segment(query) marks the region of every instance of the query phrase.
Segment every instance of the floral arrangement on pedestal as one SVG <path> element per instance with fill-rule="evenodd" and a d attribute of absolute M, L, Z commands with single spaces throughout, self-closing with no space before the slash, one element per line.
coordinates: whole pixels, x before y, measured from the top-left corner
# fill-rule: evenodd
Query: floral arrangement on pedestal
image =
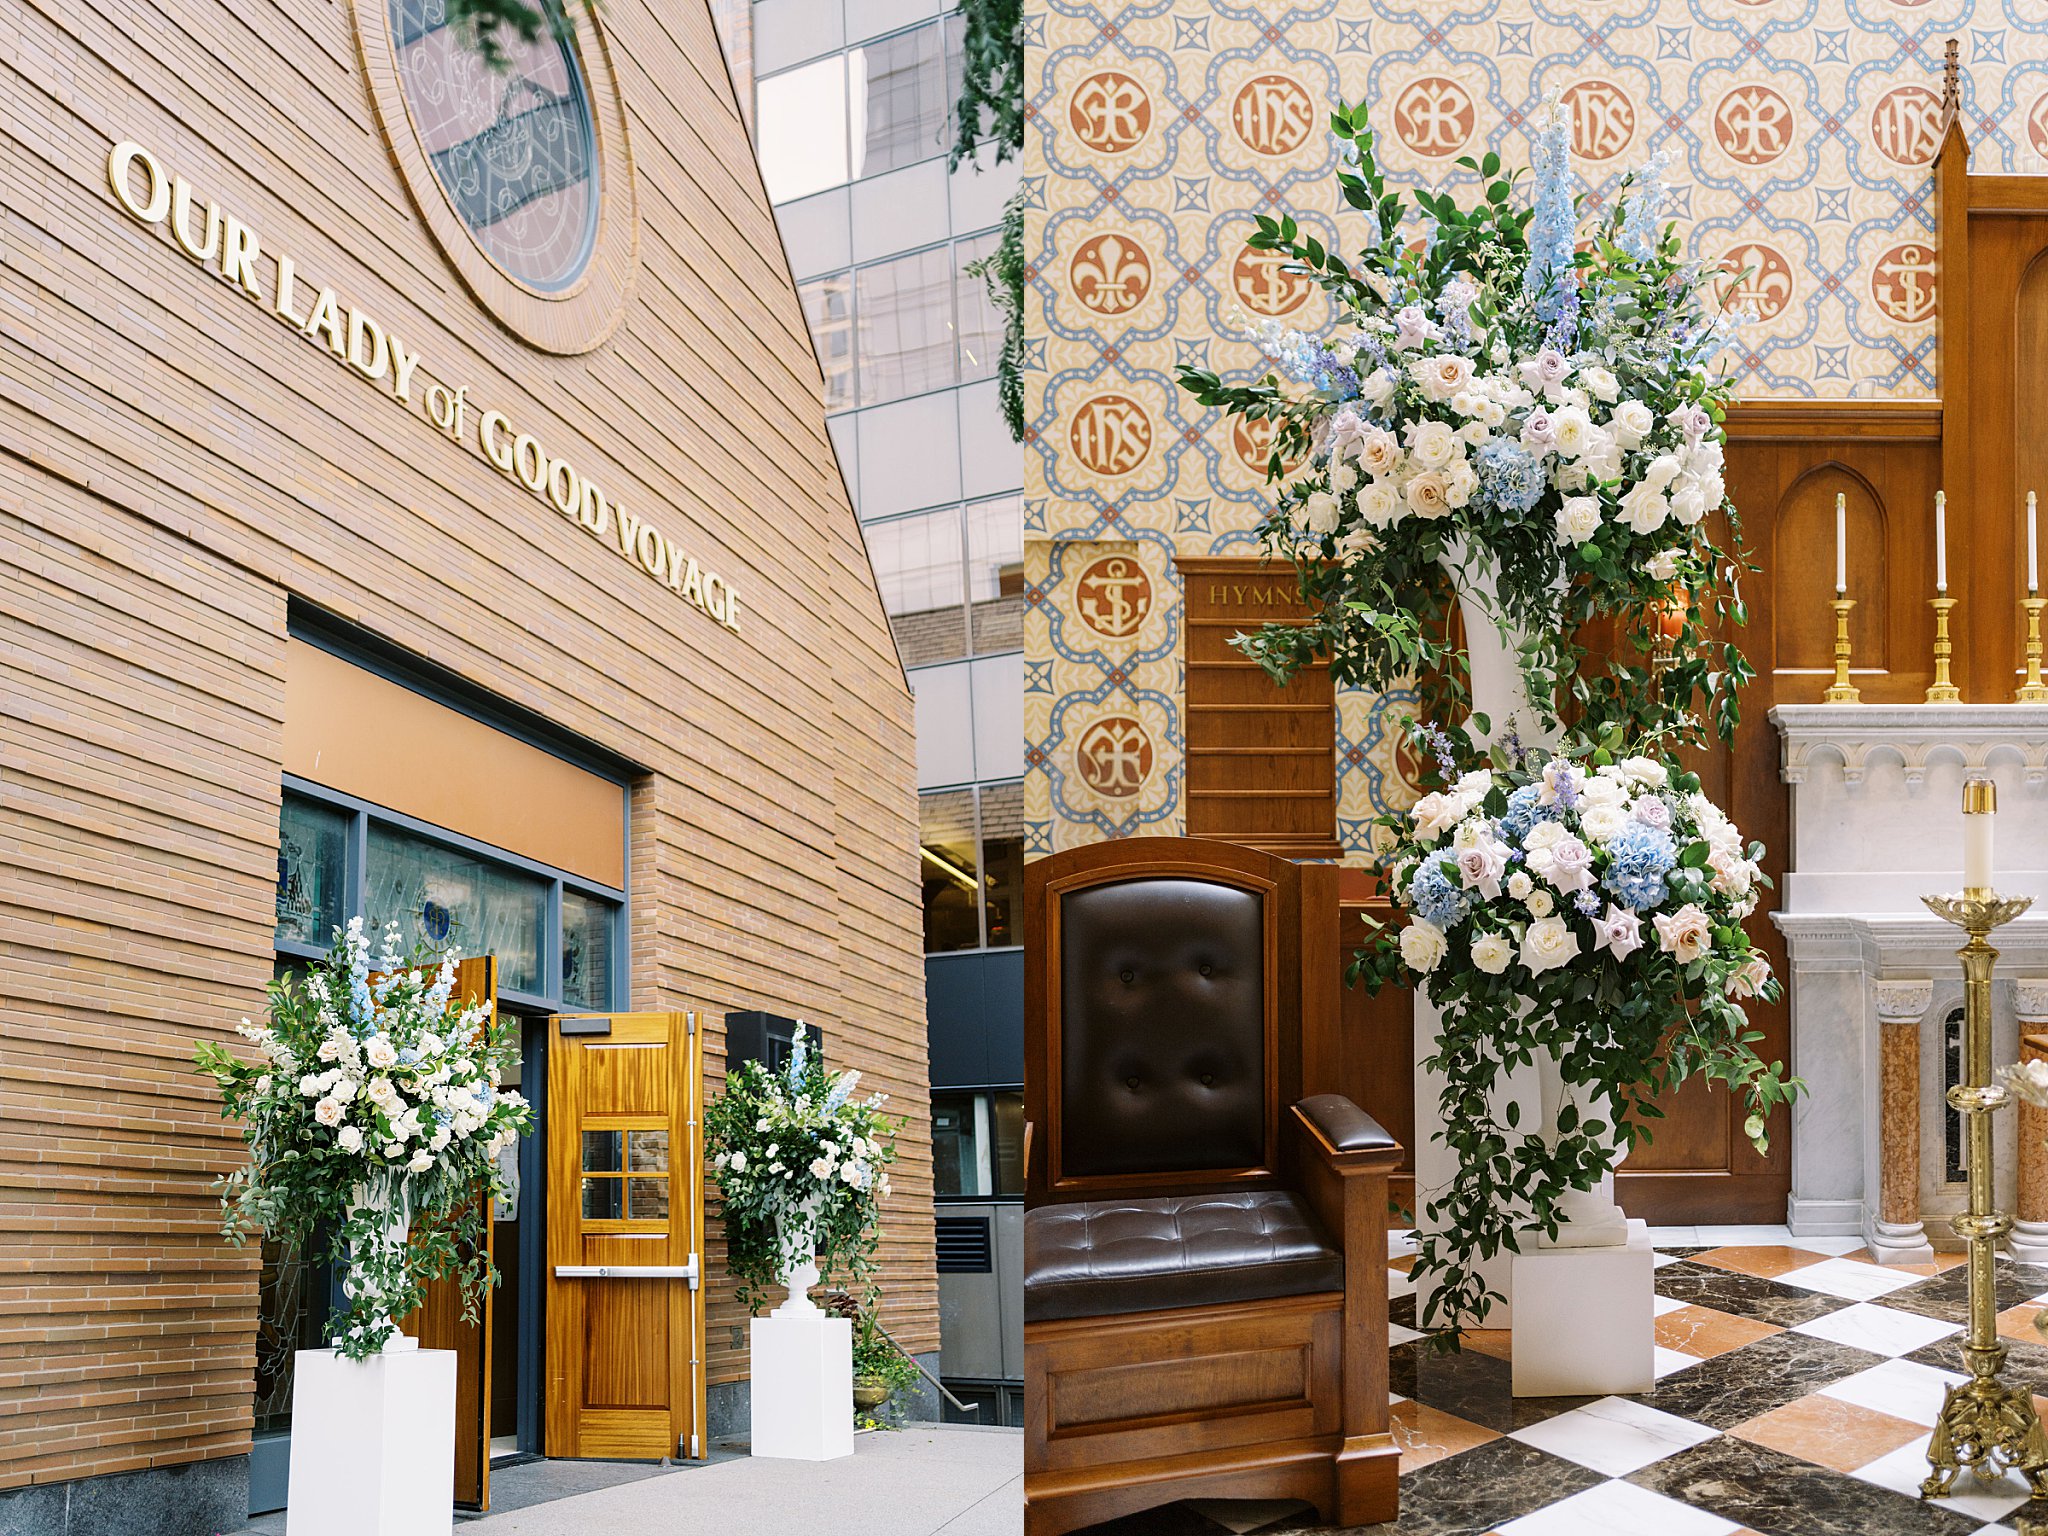
<path fill-rule="evenodd" d="M 1519 207 L 1497 153 L 1458 162 L 1482 187 L 1470 210 L 1445 192 L 1390 193 L 1375 160 L 1363 103 L 1331 119 L 1346 161 L 1336 177 L 1345 203 L 1365 216 L 1364 244 L 1351 259 L 1286 217 L 1259 216 L 1249 247 L 1278 253 L 1333 297 L 1341 317 L 1334 334 L 1314 338 L 1269 320 L 1249 333 L 1286 375 L 1237 385 L 1189 365 L 1180 380 L 1199 402 L 1275 428 L 1268 478 L 1284 482 L 1260 529 L 1267 550 L 1294 561 L 1310 616 L 1303 624 L 1270 624 L 1241 642 L 1279 681 L 1320 660 L 1340 683 L 1378 690 L 1419 679 L 1426 718 L 1456 720 L 1465 701 L 1448 621 L 1460 597 L 1510 637 L 1540 723 L 1572 711 L 1594 739 L 1611 729 L 1633 738 L 1711 715 L 1724 734 L 1734 726 L 1736 692 L 1754 670 L 1715 630 L 1744 622 L 1733 579 L 1745 565 L 1714 542 L 1716 514 L 1737 535 L 1724 487 L 1722 418 L 1731 386 L 1712 370 L 1736 320 L 1712 301 L 1707 268 L 1681 257 L 1678 238 L 1662 224 L 1661 164 L 1629 177 L 1600 220 L 1581 226 L 1566 110 L 1551 98 L 1537 121 L 1533 206 Z M 1612 640 L 1585 631 L 1603 618 L 1618 622 Z M 1650 657 L 1665 661 L 1651 687 Z"/>
<path fill-rule="evenodd" d="M 241 1121 L 250 1159 L 223 1179 L 223 1232 L 236 1244 L 258 1231 L 290 1246 L 325 1239 L 332 1259 L 347 1263 L 346 1303 L 330 1325 L 335 1350 L 345 1358 L 361 1360 L 392 1346 L 400 1319 L 420 1305 L 428 1281 L 456 1277 L 471 1321 L 498 1276 L 482 1238 L 488 1198 L 500 1192 L 495 1155 L 531 1125 L 531 1110 L 518 1093 L 498 1087 L 517 1050 L 513 1042 L 491 1038 L 489 1004 L 456 1002 L 458 956 L 450 952 L 401 955 L 397 925 L 387 927 L 374 968 L 361 918 L 355 918 L 300 981 L 282 977 L 269 987 L 269 1024 L 242 1021 L 238 1032 L 258 1049 L 258 1060 L 246 1061 L 215 1041 L 197 1045 L 196 1064 L 219 1087 L 223 1117 Z"/>
<path fill-rule="evenodd" d="M 1758 1057 L 1741 999 L 1777 1000 L 1780 985 L 1742 928 L 1768 882 L 1757 865 L 1762 854 L 1701 791 L 1698 777 L 1667 759 L 1597 750 L 1582 759 L 1498 750 L 1496 764 L 1459 772 L 1443 736 L 1429 733 L 1446 787 L 1425 795 L 1408 814 L 1386 819 L 1395 835 L 1383 859 L 1388 895 L 1407 923 L 1378 930 L 1353 967 L 1374 990 L 1391 979 L 1424 988 L 1440 1019 L 1432 1068 L 1445 1074 L 1445 1135 L 1460 1166 L 1420 1236 L 1415 1272 L 1441 1277 L 1422 1322 L 1440 1328 L 1484 1315 L 1492 1299 L 1473 1261 L 1517 1246 L 1518 1231 L 1557 1239 L 1561 1205 L 1605 1176 L 1659 1114 L 1653 1097 L 1698 1073 L 1748 1099 L 1747 1133 L 1760 1152 L 1766 1147 L 1765 1117 L 1801 1087 Z M 1556 1073 L 1559 1102 L 1548 1105 L 1541 1130 L 1521 1128 L 1516 1103 L 1496 1104 L 1507 1073 L 1536 1061 Z"/>
<path fill-rule="evenodd" d="M 704 1118 L 707 1150 L 722 1193 L 728 1270 L 738 1282 L 737 1297 L 755 1311 L 774 1286 L 787 1287 L 790 1305 L 802 1311 L 808 1288 L 841 1273 L 850 1282 L 866 1281 L 872 1273 L 882 1199 L 891 1190 L 886 1170 L 896 1157 L 896 1137 L 903 1123 L 880 1112 L 887 1095 L 853 1096 L 861 1074 L 851 1070 L 834 1075 L 800 1033 L 786 1067 L 779 1074 L 748 1061 L 732 1072 Z"/>
<path fill-rule="evenodd" d="M 1411 814 L 1380 818 L 1386 892 L 1409 921 L 1379 932 L 1353 963 L 1354 980 L 1410 982 L 1436 1011 L 1442 1135 L 1458 1161 L 1454 1181 L 1421 1211 L 1417 1275 L 1436 1279 L 1424 1318 L 1447 1348 L 1493 1301 L 1478 1262 L 1532 1240 L 1594 1247 L 1625 1240 L 1626 1222 L 1603 1190 L 1628 1147 L 1647 1136 L 1657 1094 L 1696 1074 L 1747 1096 L 1749 1137 L 1761 1148 L 1768 1114 L 1803 1086 L 1757 1056 L 1742 1002 L 1777 997 L 1777 984 L 1740 925 L 1756 906 L 1760 856 L 1669 753 L 1734 734 L 1739 689 L 1755 675 L 1731 637 L 1747 619 L 1736 586 L 1747 565 L 1724 479 L 1724 415 L 1732 389 L 1715 365 L 1736 324 L 1663 216 L 1662 165 L 1654 158 L 1594 215 L 1574 180 L 1569 112 L 1553 95 L 1532 118 L 1533 194 L 1525 204 L 1496 153 L 1456 162 L 1478 191 L 1469 208 L 1445 190 L 1389 191 L 1362 104 L 1335 112 L 1339 193 L 1364 224 L 1354 255 L 1330 247 L 1290 215 L 1260 217 L 1247 245 L 1279 254 L 1335 301 L 1335 330 L 1315 337 L 1267 321 L 1248 332 L 1278 370 L 1246 384 L 1184 366 L 1180 382 L 1197 400 L 1272 430 L 1264 549 L 1294 565 L 1308 618 L 1263 626 L 1235 642 L 1280 682 L 1317 663 L 1348 687 L 1419 690 L 1424 796 Z M 1533 1065 L 1543 1086 L 1543 1123 L 1524 1129 L 1506 1076 Z"/>

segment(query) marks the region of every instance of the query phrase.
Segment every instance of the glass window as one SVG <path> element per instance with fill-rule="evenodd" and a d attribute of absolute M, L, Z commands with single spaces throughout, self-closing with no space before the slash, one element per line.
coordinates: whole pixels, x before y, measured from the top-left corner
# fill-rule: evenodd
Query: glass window
<path fill-rule="evenodd" d="M 1024 575 L 1021 499 L 1011 496 L 970 504 L 966 509 L 969 600 L 971 605 L 974 650 L 981 654 L 1022 649 Z"/>
<path fill-rule="evenodd" d="M 858 340 L 858 389 L 860 404 L 871 405 L 953 385 L 957 379 L 953 307 L 952 248 L 940 247 L 861 268 L 857 274 L 856 329 Z"/>
<path fill-rule="evenodd" d="M 990 948 L 1020 945 L 1024 862 L 1023 849 L 1022 784 L 1016 782 L 980 787 L 982 882 L 986 912 L 986 943 Z"/>
<path fill-rule="evenodd" d="M 852 177 L 857 178 L 891 170 L 939 155 L 949 149 L 951 105 L 957 93 L 950 88 L 947 50 L 940 25 L 935 22 L 848 51 L 854 113 Z"/>
<path fill-rule="evenodd" d="M 923 893 L 925 948 L 928 953 L 974 949 L 980 946 L 974 796 L 970 789 L 925 794 L 921 798 L 921 835 L 920 858 Z"/>
<path fill-rule="evenodd" d="M 1003 320 L 989 296 L 986 279 L 969 273 L 966 266 L 993 252 L 1000 241 L 1000 232 L 992 232 L 954 245 L 956 304 L 959 328 L 960 376 L 962 384 L 995 376 L 1004 337 Z"/>
<path fill-rule="evenodd" d="M 932 1103 L 932 1144 L 935 1196 L 960 1198 L 1020 1197 L 1023 1193 L 1023 1108 L 1021 1091 L 993 1092 L 935 1092 Z"/>
<path fill-rule="evenodd" d="M 593 248 L 599 213 L 596 143 L 590 105 L 558 0 L 541 0 L 547 21 L 529 41 L 507 28 L 497 33 L 503 64 L 486 63 L 471 27 L 450 23 L 447 0 L 388 0 L 396 68 L 418 135 L 446 197 L 486 254 L 513 277 L 539 290 L 566 288 L 582 274 Z"/>
<path fill-rule="evenodd" d="M 562 894 L 562 997 L 565 1008 L 603 1010 L 611 1006 L 612 991 L 614 916 L 618 908 L 612 903 L 565 887 Z"/>
<path fill-rule="evenodd" d="M 852 275 L 844 273 L 803 283 L 798 290 L 823 376 L 824 407 L 829 413 L 843 410 L 855 404 L 854 383 L 855 372 Z"/>
<path fill-rule="evenodd" d="M 373 822 L 369 831 L 365 891 L 365 927 L 379 934 L 388 922 L 398 922 L 402 944 L 452 945 L 465 955 L 493 954 L 498 958 L 500 988 L 542 994 L 546 992 L 543 957 L 548 882 Z"/>
<path fill-rule="evenodd" d="M 880 592 L 906 666 L 914 667 L 959 659 L 967 654 L 961 516 L 956 506 L 867 525 L 865 532 Z"/>
<path fill-rule="evenodd" d="M 846 75 L 843 56 L 837 54 L 757 82 L 756 113 L 759 163 L 771 203 L 783 203 L 845 183 L 849 170 Z"/>
<path fill-rule="evenodd" d="M 991 1116 L 993 1136 L 992 1168 L 995 1178 L 993 1194 L 1000 1197 L 1021 1197 L 1024 1193 L 1024 1116 L 1023 1095 L 1020 1090 L 991 1094 Z"/>
<path fill-rule="evenodd" d="M 352 820 L 348 814 L 297 796 L 285 795 L 281 814 L 276 901 L 276 938 L 324 947 L 331 942 L 334 930 L 346 921 L 346 881 L 347 849 Z"/>

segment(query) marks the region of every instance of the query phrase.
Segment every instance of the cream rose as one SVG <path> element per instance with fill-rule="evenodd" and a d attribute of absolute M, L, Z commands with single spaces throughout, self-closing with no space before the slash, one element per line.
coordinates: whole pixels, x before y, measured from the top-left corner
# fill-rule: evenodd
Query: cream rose
<path fill-rule="evenodd" d="M 1383 480 L 1375 480 L 1360 488 L 1356 496 L 1356 505 L 1359 517 L 1366 523 L 1374 527 L 1387 527 L 1400 518 L 1405 513 L 1405 504 L 1393 486 Z"/>
<path fill-rule="evenodd" d="M 1476 968 L 1489 975 L 1501 975 L 1513 957 L 1514 947 L 1505 935 L 1496 932 L 1485 934 L 1474 940 L 1471 946 L 1471 958 Z"/>
<path fill-rule="evenodd" d="M 1579 818 L 1582 836 L 1594 843 L 1604 845 L 1619 831 L 1629 818 L 1620 807 L 1609 804 L 1582 807 Z"/>
<path fill-rule="evenodd" d="M 1592 424 L 1585 412 L 1575 407 L 1568 406 L 1554 413 L 1551 419 L 1554 444 L 1557 452 L 1563 457 L 1575 460 L 1581 458 L 1592 444 Z"/>
<path fill-rule="evenodd" d="M 1411 477 L 1403 488 L 1404 499 L 1409 510 L 1419 517 L 1438 518 L 1447 515 L 1451 510 L 1449 488 L 1444 476 L 1436 470 L 1426 470 Z"/>
<path fill-rule="evenodd" d="M 1682 964 L 1689 963 L 1707 953 L 1712 945 L 1712 921 L 1704 911 L 1695 904 L 1687 903 L 1671 914 L 1656 914 L 1652 920 L 1658 934 L 1660 948 L 1671 954 Z"/>
<path fill-rule="evenodd" d="M 1389 475 L 1399 468 L 1403 455 L 1399 440 L 1392 432 L 1380 427 L 1370 427 L 1362 434 L 1357 443 L 1357 461 L 1370 476 L 1381 477 Z"/>
<path fill-rule="evenodd" d="M 1533 878 L 1525 871 L 1517 870 L 1509 878 L 1506 885 L 1507 894 L 1514 900 L 1526 900 L 1534 888 Z"/>
<path fill-rule="evenodd" d="M 1358 468 L 1352 462 L 1341 460 L 1333 462 L 1330 471 L 1330 484 L 1333 491 L 1342 493 L 1354 490 L 1359 483 L 1360 478 Z"/>
<path fill-rule="evenodd" d="M 1411 423 L 1406 430 L 1409 452 L 1422 469 L 1438 469 L 1449 463 L 1459 452 L 1459 445 L 1451 427 L 1447 423 L 1432 420 Z"/>
<path fill-rule="evenodd" d="M 342 1105 L 332 1097 L 323 1097 L 314 1106 L 315 1119 L 324 1125 L 333 1126 L 340 1124 L 344 1114 Z"/>
<path fill-rule="evenodd" d="M 1592 397 L 1605 403 L 1615 402 L 1619 395 L 1619 384 L 1613 372 L 1604 366 L 1594 365 L 1581 370 L 1580 377 Z"/>
<path fill-rule="evenodd" d="M 1318 535 L 1325 535 L 1335 531 L 1340 520 L 1341 508 L 1336 498 L 1327 492 L 1317 491 L 1309 494 L 1304 506 L 1304 522 L 1309 531 Z"/>
<path fill-rule="evenodd" d="M 1425 920 L 1417 918 L 1402 930 L 1399 943 L 1403 960 L 1414 970 L 1425 973 L 1432 972 L 1445 957 L 1448 947 L 1444 932 Z"/>
<path fill-rule="evenodd" d="M 1410 365 L 1410 373 L 1427 398 L 1433 401 L 1445 401 L 1469 387 L 1474 373 L 1469 359 L 1453 354 L 1416 358 Z"/>
<path fill-rule="evenodd" d="M 1758 996 L 1771 974 L 1768 960 L 1760 954 L 1753 954 L 1728 976 L 1726 983 L 1727 996 L 1738 998 L 1748 998 Z"/>
<path fill-rule="evenodd" d="M 1531 890 L 1524 899 L 1526 905 L 1532 916 L 1540 919 L 1549 918 L 1554 910 L 1556 904 L 1548 891 L 1537 888 Z"/>
<path fill-rule="evenodd" d="M 1561 917 L 1545 917 L 1530 925 L 1524 934 L 1521 946 L 1520 957 L 1524 966 L 1535 975 L 1567 965 L 1579 952 L 1579 940 Z"/>
<path fill-rule="evenodd" d="M 1656 553 L 1644 563 L 1645 574 L 1658 581 L 1671 581 L 1677 576 L 1680 553 L 1676 548 Z"/>

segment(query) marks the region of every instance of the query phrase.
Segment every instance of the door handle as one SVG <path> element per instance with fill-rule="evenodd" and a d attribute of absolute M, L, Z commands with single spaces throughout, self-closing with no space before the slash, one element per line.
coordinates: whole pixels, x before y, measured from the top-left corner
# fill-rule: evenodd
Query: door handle
<path fill-rule="evenodd" d="M 687 1279 L 695 1289 L 699 1279 L 698 1257 L 694 1253 L 684 1265 L 555 1265 L 553 1273 L 556 1278 Z"/>

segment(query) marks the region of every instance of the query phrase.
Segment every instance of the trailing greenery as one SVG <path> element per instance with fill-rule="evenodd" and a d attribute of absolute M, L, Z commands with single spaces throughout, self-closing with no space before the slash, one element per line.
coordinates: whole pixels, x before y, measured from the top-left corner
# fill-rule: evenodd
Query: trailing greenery
<path fill-rule="evenodd" d="M 903 1123 L 880 1113 L 885 1094 L 854 1101 L 857 1071 L 834 1075 L 800 1035 L 785 1071 L 775 1075 L 757 1062 L 746 1062 L 728 1076 L 724 1089 L 706 1111 L 704 1126 L 710 1161 L 722 1191 L 728 1271 L 736 1278 L 739 1301 L 755 1311 L 796 1267 L 815 1258 L 823 1283 L 838 1275 L 858 1284 L 873 1274 L 882 1199 L 890 1190 L 886 1167 L 896 1159 L 895 1139 Z"/>
<path fill-rule="evenodd" d="M 998 246 L 987 255 L 968 264 L 964 270 L 984 283 L 992 303 L 1004 319 L 1004 340 L 997 371 L 1000 408 L 1013 441 L 1024 441 L 1023 371 L 1025 351 L 1024 288 L 1025 284 L 1024 233 L 1024 200 L 1021 191 L 1006 202 Z"/>
<path fill-rule="evenodd" d="M 1021 0 L 964 0 L 959 13 L 964 26 L 962 83 L 955 107 L 955 140 L 948 165 L 975 160 L 983 143 L 991 143 L 996 163 L 1022 156 L 1024 133 L 1024 61 Z M 998 246 L 992 253 L 968 264 L 964 271 L 983 282 L 1006 330 L 997 369 L 1000 408 L 1013 441 L 1024 440 L 1022 375 L 1025 353 L 1024 201 L 1021 192 L 1006 203 Z"/>
<path fill-rule="evenodd" d="M 482 1237 L 486 1197 L 500 1192 L 495 1154 L 531 1125 L 531 1110 L 516 1092 L 496 1087 L 516 1058 L 516 1037 L 492 1038 L 489 1005 L 455 1000 L 456 958 L 451 954 L 399 954 L 397 925 L 388 928 L 374 969 L 358 917 L 300 983 L 287 976 L 270 985 L 268 1026 L 242 1021 L 239 1032 L 259 1049 L 260 1059 L 245 1061 L 215 1041 L 195 1046 L 196 1065 L 220 1090 L 222 1117 L 239 1121 L 250 1158 L 222 1179 L 224 1234 L 238 1246 L 255 1232 L 309 1252 L 321 1241 L 335 1265 L 347 1264 L 346 1303 L 330 1324 L 337 1352 L 353 1360 L 380 1352 L 395 1334 L 395 1321 L 417 1308 L 429 1280 L 458 1279 L 466 1318 L 476 1321 L 484 1294 L 499 1280 Z"/>
<path fill-rule="evenodd" d="M 559 5 L 540 0 L 444 0 L 446 20 L 450 26 L 464 28 L 488 66 L 500 70 L 510 64 L 509 37 L 530 45 L 546 31 L 561 33 L 567 30 L 566 11 Z M 594 12 L 597 0 L 580 0 Z"/>

